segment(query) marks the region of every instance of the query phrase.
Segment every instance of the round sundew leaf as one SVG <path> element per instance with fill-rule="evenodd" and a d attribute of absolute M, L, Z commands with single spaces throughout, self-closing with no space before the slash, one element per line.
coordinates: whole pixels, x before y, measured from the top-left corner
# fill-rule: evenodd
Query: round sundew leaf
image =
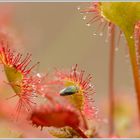
<path fill-rule="evenodd" d="M 83 109 L 84 99 L 84 98 L 81 92 L 79 92 L 73 95 L 69 96 L 69 99 L 73 105 L 81 111 Z"/>
<path fill-rule="evenodd" d="M 30 119 L 34 125 L 44 127 L 49 127 L 53 126 L 59 128 L 67 126 L 74 127 L 74 128 L 79 126 L 80 122 L 78 114 L 74 111 L 70 110 L 69 108 L 65 108 L 64 106 L 52 104 L 55 105 L 51 108 L 50 106 L 46 105 L 41 106 L 35 109 L 31 114 Z"/>
<path fill-rule="evenodd" d="M 7 78 L 12 87 L 16 94 L 17 92 L 17 94 L 21 93 L 21 86 L 23 78 L 23 74 L 16 69 L 16 68 L 8 66 L 5 65 L 4 68 Z"/>
<path fill-rule="evenodd" d="M 134 31 L 134 27 L 136 23 L 140 20 L 140 3 L 138 2 L 106 2 L 108 3 L 102 2 L 101 5 L 101 12 L 102 16 L 108 20 L 112 23 L 113 23 L 121 28 L 121 29 L 124 33 L 129 44 L 130 41 L 131 42 L 133 35 Z"/>
<path fill-rule="evenodd" d="M 81 88 L 78 89 L 79 86 L 77 85 L 74 84 L 76 83 L 69 81 L 67 81 L 65 85 L 66 85 L 66 88 L 65 89 L 69 88 L 68 89 L 70 88 L 68 87 L 72 87 L 72 86 L 76 88 L 72 88 L 72 91 L 78 91 L 76 93 L 71 95 L 67 96 L 67 98 L 75 107 L 81 111 L 83 108 L 84 101 L 84 97 L 83 92 L 79 89 Z"/>
<path fill-rule="evenodd" d="M 64 87 L 62 89 L 64 88 L 64 90 L 60 91 L 64 94 L 67 94 L 66 90 L 71 91 L 73 92 L 68 92 L 69 93 L 72 95 L 65 95 L 65 98 L 67 98 L 73 106 L 81 112 L 83 113 L 87 113 L 85 114 L 89 117 L 93 116 L 90 114 L 94 114 L 94 106 L 93 102 L 94 100 L 92 95 L 96 92 L 91 84 L 92 75 L 91 74 L 85 75 L 85 71 L 83 70 L 78 69 L 78 65 L 76 64 L 77 65 L 73 66 L 69 72 L 57 71 L 56 74 L 56 76 L 61 83 L 62 83 Z M 76 90 L 78 91 L 75 94 L 73 91 L 77 91 Z M 70 93 L 74 93 L 72 94 Z"/>

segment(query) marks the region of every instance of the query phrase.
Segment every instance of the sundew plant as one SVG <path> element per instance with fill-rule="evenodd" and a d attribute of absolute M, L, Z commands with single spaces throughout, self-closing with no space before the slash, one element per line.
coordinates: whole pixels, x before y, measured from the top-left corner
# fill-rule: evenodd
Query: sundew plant
<path fill-rule="evenodd" d="M 0 77 L 0 138 L 91 138 L 136 138 L 140 137 L 140 2 L 92 2 L 90 3 L 4 3 L 0 3 L 0 70 L 1 68 Z M 116 71 L 123 67 L 119 54 L 122 49 L 127 50 L 127 60 L 129 63 L 129 67 L 124 68 L 124 73 L 128 73 L 131 78 L 127 78 L 119 76 L 117 81 Z M 118 95 L 117 86 L 118 82 L 121 88 Z M 107 61 L 103 58 L 109 58 Z M 115 64 L 117 59 L 119 63 Z M 131 89 L 129 88 L 131 82 Z"/>

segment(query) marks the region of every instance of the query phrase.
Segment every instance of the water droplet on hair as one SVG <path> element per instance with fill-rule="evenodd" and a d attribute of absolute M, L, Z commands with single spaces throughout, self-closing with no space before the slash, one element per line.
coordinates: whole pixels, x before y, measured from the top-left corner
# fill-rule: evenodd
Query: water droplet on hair
<path fill-rule="evenodd" d="M 102 31 L 99 35 L 99 36 L 103 36 L 103 35 Z"/>
<path fill-rule="evenodd" d="M 89 23 L 86 24 L 89 28 L 90 24 Z"/>
<path fill-rule="evenodd" d="M 82 16 L 84 17 L 81 19 L 86 20 L 86 16 Z"/>
<path fill-rule="evenodd" d="M 41 78 L 41 74 L 39 73 L 37 73 L 37 77 Z"/>
<path fill-rule="evenodd" d="M 78 5 L 77 10 L 80 10 L 80 6 L 79 7 Z"/>
<path fill-rule="evenodd" d="M 41 91 L 45 90 L 43 89 L 45 88 L 41 87 Z"/>

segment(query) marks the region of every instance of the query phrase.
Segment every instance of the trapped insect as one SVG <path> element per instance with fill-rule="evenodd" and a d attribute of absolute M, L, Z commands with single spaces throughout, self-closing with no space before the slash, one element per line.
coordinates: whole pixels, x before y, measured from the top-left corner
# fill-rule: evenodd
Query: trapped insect
<path fill-rule="evenodd" d="M 63 89 L 60 91 L 60 95 L 63 96 L 72 95 L 78 93 L 79 90 L 77 86 L 71 86 L 67 87 Z"/>

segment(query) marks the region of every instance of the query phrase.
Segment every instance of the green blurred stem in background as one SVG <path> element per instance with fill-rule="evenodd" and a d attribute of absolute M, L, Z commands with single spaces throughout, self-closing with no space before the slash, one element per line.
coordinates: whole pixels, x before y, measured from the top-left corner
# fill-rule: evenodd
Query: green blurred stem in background
<path fill-rule="evenodd" d="M 135 26 L 138 21 L 140 21 L 140 3 L 138 2 L 104 2 L 102 3 L 101 4 L 101 10 L 104 17 L 109 21 L 120 27 L 120 28 L 123 32 L 126 38 L 126 39 L 128 46 L 130 59 L 133 73 L 134 83 L 137 97 L 137 101 L 139 120 L 139 128 L 140 126 L 140 82 L 139 73 L 139 69 L 137 61 L 137 57 L 139 57 L 140 56 L 136 56 L 136 50 L 135 45 L 134 32 Z"/>

